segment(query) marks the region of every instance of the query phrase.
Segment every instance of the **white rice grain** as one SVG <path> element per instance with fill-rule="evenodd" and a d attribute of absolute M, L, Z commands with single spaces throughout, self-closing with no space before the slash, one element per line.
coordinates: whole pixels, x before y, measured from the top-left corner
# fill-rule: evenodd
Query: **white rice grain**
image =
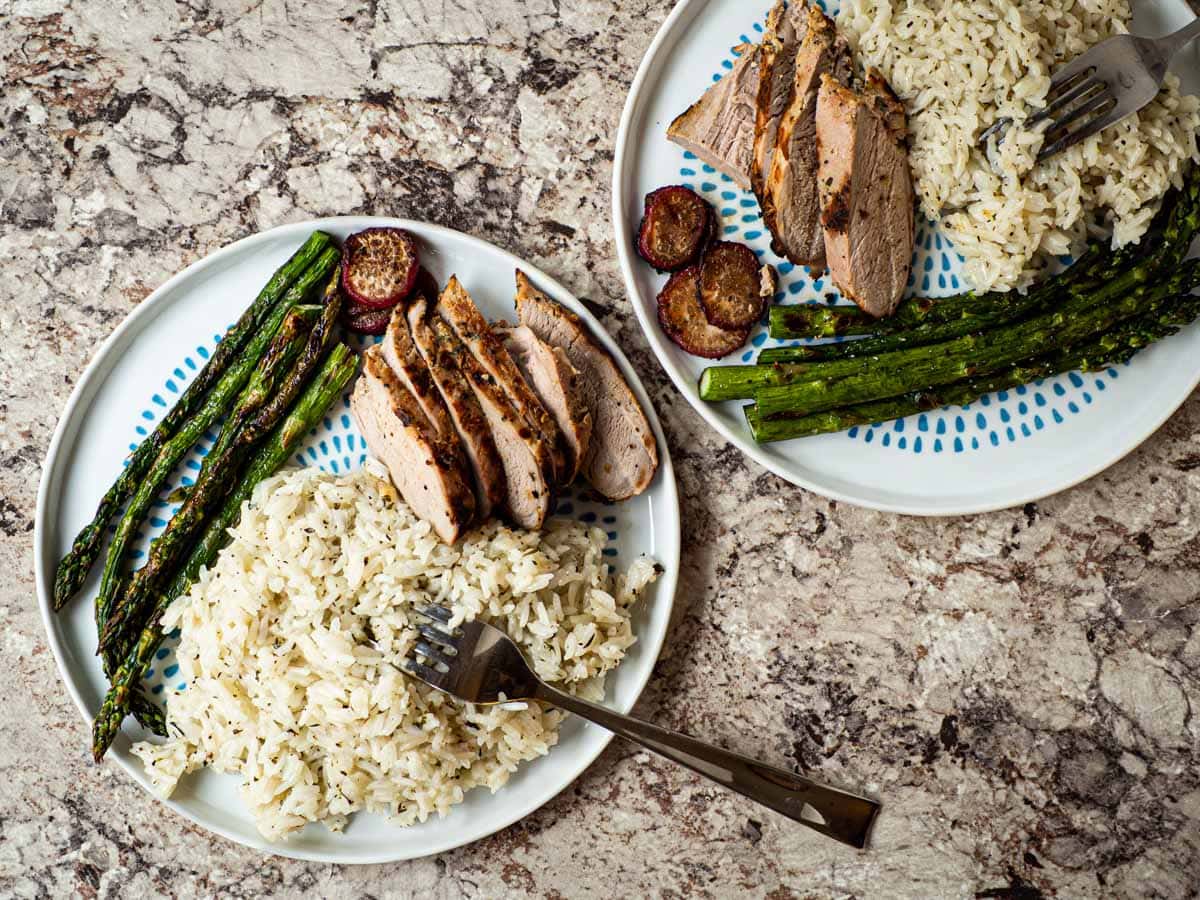
<path fill-rule="evenodd" d="M 965 259 L 964 276 L 978 290 L 1024 288 L 1043 273 L 1056 257 L 1078 253 L 1089 238 L 1108 233 L 1115 248 L 1141 239 L 1170 185 L 1178 186 L 1187 161 L 1197 158 L 1196 131 L 1200 124 L 1200 100 L 1179 93 L 1177 78 L 1169 76 L 1163 91 L 1143 111 L 1037 166 L 1033 162 L 1044 140 L 1041 132 L 1013 127 L 1004 140 L 979 149 L 978 136 L 999 118 L 1010 117 L 1019 123 L 1033 110 L 1044 107 L 1052 71 L 1105 38 L 1127 32 L 1131 16 L 1128 0 L 981 0 L 969 3 L 952 0 L 843 0 L 838 22 L 864 61 L 882 70 L 909 109 L 910 157 L 918 198 L 925 216 L 939 223 Z"/>
<path fill-rule="evenodd" d="M 603 679 L 634 642 L 630 608 L 657 573 L 652 561 L 640 557 L 625 574 L 612 575 L 604 559 L 605 533 L 576 522 L 551 520 L 543 532 L 520 532 L 495 523 L 474 531 L 453 548 L 443 544 L 415 517 L 371 463 L 367 469 L 337 477 L 312 469 L 290 470 L 260 484 L 244 508 L 230 545 L 164 617 L 164 627 L 183 631 L 176 655 L 186 688 L 169 696 L 170 739 L 164 744 L 141 742 L 134 746 L 155 789 L 168 796 L 184 774 L 204 766 L 241 776 L 243 799 L 265 838 L 277 841 L 314 821 L 338 831 L 356 810 L 381 811 L 403 826 L 445 813 L 476 785 L 498 790 L 521 762 L 546 754 L 555 743 L 561 714 L 537 704 L 514 703 L 489 708 L 461 705 L 401 674 L 389 660 L 400 661 L 416 638 L 414 608 L 436 601 L 452 608 L 456 622 L 480 617 L 504 629 L 520 644 L 542 678 L 593 700 L 603 696 Z M 361 644 L 369 636 L 380 650 Z"/>

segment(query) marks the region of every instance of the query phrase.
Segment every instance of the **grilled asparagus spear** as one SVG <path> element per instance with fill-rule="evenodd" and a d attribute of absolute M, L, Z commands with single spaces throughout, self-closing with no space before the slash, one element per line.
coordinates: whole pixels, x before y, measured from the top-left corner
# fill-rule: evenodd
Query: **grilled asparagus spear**
<path fill-rule="evenodd" d="M 166 723 L 166 717 L 164 711 L 155 703 L 138 687 L 132 694 L 130 700 L 130 711 L 142 726 L 156 735 L 162 737 L 167 736 Z"/>
<path fill-rule="evenodd" d="M 259 482 L 273 474 L 295 450 L 308 432 L 319 423 L 327 408 L 340 394 L 357 369 L 357 357 L 347 346 L 339 344 L 331 350 L 320 371 L 256 455 L 234 489 L 224 501 L 220 513 L 207 525 L 203 535 L 165 593 L 158 598 L 149 620 L 113 675 L 111 685 L 93 725 L 93 755 L 98 762 L 110 746 L 138 689 L 138 683 L 151 663 L 162 639 L 161 616 L 172 602 L 186 592 L 204 566 L 211 565 L 228 539 L 227 530 L 236 524 L 242 506 Z"/>
<path fill-rule="evenodd" d="M 71 549 L 57 567 L 54 588 L 54 609 L 61 609 L 79 589 L 100 552 L 104 531 L 108 523 L 121 507 L 134 493 L 164 445 L 189 416 L 199 407 L 208 391 L 217 381 L 248 341 L 258 326 L 286 290 L 332 241 L 331 236 L 316 231 L 295 254 L 277 270 L 252 304 L 219 344 L 212 356 L 172 409 L 134 452 L 124 470 L 103 497 L 91 522 L 83 528 L 75 538 Z"/>
<path fill-rule="evenodd" d="M 1075 270 L 1071 268 L 1057 278 L 1048 281 L 1024 295 L 1015 292 L 1004 301 L 994 301 L 989 309 L 978 308 L 955 318 L 941 320 L 933 318 L 911 327 L 890 327 L 860 340 L 789 347 L 768 348 L 759 354 L 757 362 L 761 364 L 813 362 L 861 358 L 905 348 L 936 343 L 1017 320 L 1050 307 L 1066 293 L 1067 284 L 1060 280 Z"/>
<path fill-rule="evenodd" d="M 137 488 L 118 524 L 105 558 L 99 591 L 95 603 L 98 627 L 103 627 L 113 604 L 121 578 L 122 565 L 131 543 L 151 505 L 176 466 L 206 430 L 225 414 L 247 381 L 261 380 L 259 361 L 291 309 L 305 300 L 324 283 L 337 264 L 338 252 L 328 247 L 276 304 L 244 349 L 223 374 L 196 411 L 163 446 Z M 294 334 L 285 342 L 298 352 L 303 336 Z M 296 319 L 293 327 L 303 321 Z"/>
<path fill-rule="evenodd" d="M 807 415 L 778 414 L 767 419 L 753 403 L 743 408 L 756 442 L 765 443 L 840 431 L 859 425 L 892 420 L 939 407 L 972 403 L 984 394 L 1005 390 L 1068 371 L 1088 372 L 1128 361 L 1141 349 L 1176 332 L 1200 316 L 1200 297 L 1188 295 L 1179 298 L 1161 313 L 1142 316 L 1084 343 L 981 378 L 971 378 L 942 387 Z"/>
<path fill-rule="evenodd" d="M 1132 300 L 1131 290 L 1164 273 L 1172 273 L 1180 264 L 1200 223 L 1200 174 L 1194 170 L 1183 189 L 1171 193 L 1160 212 L 1162 240 L 1151 253 L 1127 247 L 1113 255 L 1113 259 L 1096 258 L 1087 264 L 1087 273 L 1073 280 L 1055 279 L 1013 303 L 1029 312 L 1031 304 L 1043 306 L 1039 316 L 1022 324 L 1007 322 L 975 334 L 971 328 L 950 339 L 927 344 L 930 331 L 957 330 L 956 322 L 925 327 L 925 339 L 906 349 L 877 347 L 875 353 L 818 361 L 718 367 L 709 367 L 701 376 L 699 391 L 701 398 L 712 402 L 757 397 L 757 391 L 780 388 L 773 396 L 783 396 L 783 387 L 808 382 L 830 384 L 851 376 L 886 382 L 892 368 L 909 369 L 900 375 L 914 374 L 913 363 L 941 353 L 958 352 L 962 370 L 955 378 L 943 372 L 952 382 L 983 370 L 979 367 L 989 362 L 985 356 L 976 367 L 970 351 L 974 345 L 988 346 L 997 333 L 1011 335 L 1024 328 L 1042 327 L 1050 341 L 1057 326 L 1054 319 L 1068 310 L 1088 311 L 1091 306 L 1106 306 L 1114 296 Z M 860 343 L 904 340 L 903 333 Z M 1025 358 L 1051 351 L 1034 346 Z M 1112 320 L 1092 325 L 1099 331 L 1111 326 Z M 877 396 L 893 396 L 922 386 L 917 386 Z M 824 352 L 817 348 L 797 348 L 802 356 L 809 351 Z M 865 396 L 847 403 L 866 401 Z M 1090 324 L 1095 319 L 1084 315 Z"/>
<path fill-rule="evenodd" d="M 100 652 L 121 652 L 124 645 L 122 634 L 136 635 L 149 611 L 149 603 L 170 577 L 196 533 L 219 503 L 256 443 L 273 428 L 308 381 L 330 345 L 341 303 L 337 290 L 328 290 L 321 316 L 310 332 L 303 350 L 291 370 L 270 396 L 253 396 L 254 407 L 234 411 L 244 424 L 220 454 L 209 453 L 210 457 L 183 505 L 152 544 L 146 564 L 136 572 L 114 606 L 99 634 Z"/>
<path fill-rule="evenodd" d="M 875 318 L 855 306 L 829 306 L 809 303 L 771 307 L 769 317 L 769 336 L 779 339 L 798 339 L 872 335 L 878 337 L 906 333 L 937 325 L 957 324 L 967 330 L 1018 317 L 1028 308 L 1026 301 L 1029 296 L 1013 292 L 966 293 L 941 298 L 909 297 L 903 301 L 892 315 L 882 319 Z M 1103 258 L 1100 246 L 1092 244 L 1073 266 L 1043 283 L 1029 293 L 1045 293 L 1048 288 L 1081 281 L 1093 273 Z M 821 360 L 825 356 L 802 357 Z"/>
<path fill-rule="evenodd" d="M 923 327 L 949 323 L 974 324 L 960 334 L 998 323 L 1011 321 L 1023 314 L 1022 294 L 1012 291 L 979 294 L 968 292 L 944 298 L 911 297 L 903 301 L 892 315 L 884 319 L 876 319 L 855 306 L 826 306 L 815 304 L 776 306 L 770 310 L 769 335 L 778 339 L 813 339 L 866 335 L 883 336 L 915 331 Z M 1193 168 L 1183 189 L 1168 194 L 1140 243 L 1107 254 L 1100 244 L 1092 243 L 1071 267 L 1034 288 L 1031 293 L 1066 287 L 1089 290 L 1096 288 L 1145 256 L 1144 247 L 1158 245 L 1177 204 L 1194 190 L 1200 174 Z M 784 347 L 766 351 L 758 357 L 760 362 L 794 362 L 842 357 L 823 354 L 824 347 L 800 348 L 819 351 L 814 354 L 784 354 Z M 873 349 L 855 348 L 854 354 L 884 351 L 885 345 Z M 929 341 L 908 341 L 909 346 Z"/>
<path fill-rule="evenodd" d="M 1098 336 L 1125 320 L 1163 309 L 1169 299 L 1200 284 L 1200 260 L 1191 260 L 1180 267 L 1164 286 L 1147 284 L 1154 269 L 1143 265 L 1136 266 L 1094 296 L 1075 297 L 1056 310 L 1023 323 L 943 343 L 899 351 L 874 358 L 861 372 L 831 377 L 818 375 L 791 383 L 758 389 L 754 396 L 761 416 L 793 412 L 814 413 L 954 383 L 963 379 L 992 374 L 1016 364 Z M 816 364 L 834 366 L 842 363 Z"/>
<path fill-rule="evenodd" d="M 909 366 L 917 351 L 924 350 L 930 353 L 953 346 L 969 347 L 971 341 L 984 339 L 992 332 L 984 331 L 974 334 L 975 328 L 961 326 L 965 320 L 922 326 L 910 331 L 828 346 L 832 348 L 849 348 L 856 344 L 876 348 L 870 352 L 852 353 L 820 347 L 789 348 L 776 356 L 798 356 L 812 361 L 785 362 L 772 358 L 755 365 L 711 367 L 702 372 L 699 388 L 700 398 L 712 402 L 756 397 L 760 390 L 818 381 L 828 382 L 869 373 L 877 378 L 897 366 Z M 1102 287 L 1092 296 L 1098 304 L 1128 288 L 1128 282 L 1118 279 Z M 1046 302 L 1047 295 L 1036 296 L 1032 292 L 1025 301 L 1035 308 Z M 1152 269 L 1143 266 L 1144 280 L 1148 280 Z M 911 334 L 925 335 L 925 339 L 908 340 Z M 1010 324 L 1000 328 L 1021 329 L 1021 324 Z M 970 373 L 964 371 L 958 378 L 967 377 Z"/>
<path fill-rule="evenodd" d="M 208 464 L 208 459 L 218 457 L 225 451 L 247 423 L 248 417 L 244 412 L 234 412 L 225 422 L 214 446 L 205 460 L 204 466 Z M 276 385 L 262 378 L 252 379 L 239 399 L 236 410 L 243 410 L 256 408 L 266 402 Z M 321 277 L 313 282 L 313 286 L 323 285 L 324 291 L 323 303 L 328 304 L 336 290 L 338 283 L 337 274 L 331 269 L 321 273 Z M 329 324 L 326 323 L 321 334 L 314 341 L 314 346 L 325 347 L 329 338 Z M 318 313 L 328 314 L 330 307 L 314 307 Z M 294 360 L 300 349 L 297 345 L 295 351 L 289 358 L 289 364 Z M 334 315 L 339 307 L 333 307 Z M 256 375 L 261 374 L 261 369 L 256 371 Z"/>

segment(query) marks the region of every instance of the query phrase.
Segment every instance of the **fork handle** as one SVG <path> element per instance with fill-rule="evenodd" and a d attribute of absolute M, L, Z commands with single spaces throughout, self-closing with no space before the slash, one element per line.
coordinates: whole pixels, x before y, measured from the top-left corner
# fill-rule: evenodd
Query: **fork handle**
<path fill-rule="evenodd" d="M 1159 50 L 1167 61 L 1173 57 L 1185 46 L 1198 36 L 1200 36 L 1200 16 L 1191 22 L 1174 32 L 1156 40 Z"/>
<path fill-rule="evenodd" d="M 721 748 L 613 711 L 544 685 L 539 685 L 536 698 L 576 714 L 622 737 L 637 743 L 767 807 L 809 828 L 859 849 L 865 846 L 869 831 L 880 807 L 876 801 L 822 784 Z"/>

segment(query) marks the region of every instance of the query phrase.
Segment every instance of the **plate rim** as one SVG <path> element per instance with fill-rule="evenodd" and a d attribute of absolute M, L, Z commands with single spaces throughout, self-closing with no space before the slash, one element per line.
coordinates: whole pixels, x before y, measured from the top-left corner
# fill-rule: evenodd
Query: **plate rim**
<path fill-rule="evenodd" d="M 659 464 L 655 479 L 660 480 L 667 519 L 675 525 L 664 537 L 668 559 L 655 558 L 665 568 L 655 587 L 655 604 L 665 604 L 663 629 L 650 639 L 637 635 L 650 658 L 643 675 L 634 682 L 629 701 L 610 707 L 627 714 L 640 698 L 653 674 L 670 628 L 678 582 L 682 538 L 677 485 L 669 448 L 656 410 L 641 379 L 618 343 L 598 319 L 559 280 L 500 246 L 452 228 L 407 218 L 378 216 L 330 216 L 283 224 L 241 237 L 196 260 L 167 279 L 138 304 L 97 347 L 72 390 L 58 418 L 42 464 L 36 501 L 33 543 L 35 587 L 42 623 L 61 681 L 89 729 L 93 718 L 66 663 L 66 655 L 48 590 L 52 578 L 48 518 L 50 500 L 66 470 L 63 452 L 70 449 L 68 432 L 78 432 L 76 424 L 87 412 L 78 408 L 101 389 L 113 366 L 111 358 L 127 339 L 134 340 L 154 320 L 177 285 L 230 257 L 258 244 L 307 235 L 313 231 L 342 227 L 392 226 L 466 242 L 469 247 L 498 253 L 513 266 L 521 269 L 584 320 L 615 361 L 644 409 L 658 444 Z M 492 830 L 463 839 L 453 838 L 414 852 L 334 853 L 268 842 L 256 833 L 254 841 L 220 824 L 204 819 L 182 803 L 158 794 L 138 763 L 125 753 L 109 753 L 109 758 L 156 801 L 206 831 L 233 842 L 267 854 L 309 861 L 345 864 L 375 864 L 423 858 L 474 843 L 515 824 L 554 799 L 592 765 L 616 735 L 599 728 L 595 749 L 583 751 L 550 792 L 515 810 Z"/>
<path fill-rule="evenodd" d="M 915 503 L 882 501 L 858 496 L 821 483 L 779 464 L 747 435 L 731 429 L 716 415 L 715 406 L 700 399 L 693 379 L 674 362 L 672 347 L 645 309 L 652 304 L 645 303 L 634 273 L 633 239 L 629 216 L 632 206 L 626 202 L 625 184 L 633 178 L 629 160 L 635 153 L 632 144 L 635 123 L 640 124 L 652 76 L 657 76 L 661 57 L 678 42 L 679 34 L 711 0 L 680 0 L 661 25 L 642 58 L 626 98 L 616 136 L 611 189 L 614 238 L 623 280 L 641 330 L 659 363 L 689 405 L 714 431 L 752 460 L 789 483 L 830 499 L 867 509 L 918 517 L 941 517 L 973 515 L 1006 510 L 1042 500 L 1077 486 L 1110 468 L 1146 442 L 1179 410 L 1200 384 L 1200 366 L 1188 385 L 1164 405 L 1162 415 L 1155 417 L 1131 439 L 1111 445 L 1107 452 L 1100 453 L 1096 462 L 1054 484 L 1032 487 L 1007 499 L 983 500 L 974 503 L 936 502 Z"/>

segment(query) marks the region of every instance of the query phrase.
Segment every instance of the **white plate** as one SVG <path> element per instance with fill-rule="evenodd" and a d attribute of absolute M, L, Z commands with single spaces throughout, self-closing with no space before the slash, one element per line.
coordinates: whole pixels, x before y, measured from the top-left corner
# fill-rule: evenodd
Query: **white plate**
<path fill-rule="evenodd" d="M 90 609 L 98 581 L 96 569 L 79 595 L 60 616 L 53 613 L 49 601 L 55 567 L 119 470 L 126 453 L 174 402 L 174 397 L 210 351 L 218 335 L 239 316 L 274 270 L 317 228 L 340 238 L 368 226 L 389 225 L 408 229 L 420 240 L 423 263 L 441 283 L 456 273 L 489 318 L 513 318 L 514 268 L 521 267 L 542 290 L 581 316 L 619 364 L 647 414 L 657 438 L 661 462 L 655 481 L 641 497 L 615 505 L 597 505 L 566 495 L 559 513 L 601 523 L 610 533 L 609 554 L 619 566 L 646 552 L 666 568 L 635 614 L 636 645 L 608 681 L 607 703 L 624 712 L 632 707 L 648 679 L 664 639 L 674 595 L 679 556 L 679 527 L 676 488 L 666 442 L 647 394 L 619 348 L 586 309 L 557 282 L 503 250 L 448 229 L 399 219 L 342 217 L 289 225 L 241 240 L 188 267 L 150 295 L 105 342 L 73 391 L 50 445 L 39 490 L 34 543 L 38 598 L 50 643 L 69 692 L 90 724 L 107 687 L 94 653 L 96 633 Z M 344 863 L 372 863 L 420 857 L 469 843 L 517 821 L 555 796 L 592 762 L 612 738 L 608 732 L 572 717 L 563 725 L 560 743 L 546 756 L 524 766 L 498 794 L 475 790 L 445 818 L 406 828 L 389 825 L 382 816 L 358 814 L 342 835 L 312 824 L 285 844 L 267 844 L 238 798 L 238 779 L 205 771 L 185 777 L 167 806 L 214 832 L 260 850 L 304 859 Z M 363 448 L 342 399 L 300 452 L 297 461 L 334 471 L 359 466 Z M 130 733 L 143 737 L 130 720 L 108 755 L 149 791 L 140 762 L 130 755 Z M 161 696 L 164 677 L 169 685 L 177 683 L 170 639 L 146 686 Z M 185 482 L 200 457 L 194 454 L 180 468 L 172 485 Z M 140 552 L 168 515 L 167 508 L 143 535 Z"/>
<path fill-rule="evenodd" d="M 760 446 L 753 442 L 738 403 L 710 404 L 699 400 L 696 381 L 708 362 L 684 353 L 663 335 L 656 321 L 655 297 L 665 279 L 636 257 L 633 243 L 645 193 L 667 184 L 686 183 L 707 197 L 721 213 L 726 237 L 747 243 L 780 269 L 783 302 L 815 301 L 834 290 L 827 277 L 785 264 L 770 252 L 755 199 L 666 140 L 666 126 L 729 67 L 736 44 L 758 40 L 769 0 L 682 0 L 664 23 L 643 60 L 629 94 L 617 138 L 613 192 L 617 246 L 625 281 L 640 323 L 660 362 L 692 406 L 724 437 L 757 462 L 790 482 L 832 498 L 882 510 L 919 515 L 967 514 L 1021 505 L 1067 488 L 1107 468 L 1145 440 L 1178 408 L 1200 381 L 1200 326 L 1196 325 L 1138 355 L 1129 365 L 1083 376 L 1072 374 L 988 397 L 968 407 L 955 407 L 841 433 Z M 929 223 L 919 224 L 915 291 L 929 296 L 955 292 L 959 258 Z M 1136 3 L 1135 29 L 1142 34 L 1160 34 L 1193 18 L 1183 0 Z M 1195 50 L 1188 50 L 1175 67 L 1190 93 L 1200 88 Z M 760 347 L 775 344 L 760 324 L 742 353 L 728 362 L 748 361 Z"/>

